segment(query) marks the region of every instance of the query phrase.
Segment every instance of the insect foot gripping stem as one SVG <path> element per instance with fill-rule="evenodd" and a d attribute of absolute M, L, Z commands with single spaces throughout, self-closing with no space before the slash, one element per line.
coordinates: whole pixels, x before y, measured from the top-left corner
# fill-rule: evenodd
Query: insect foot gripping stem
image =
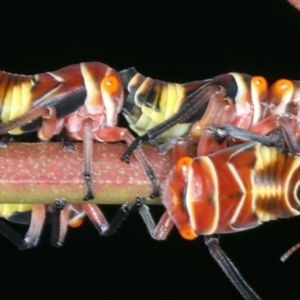
<path fill-rule="evenodd" d="M 121 79 L 117 71 L 100 62 L 88 62 L 68 66 L 55 71 L 38 74 L 31 76 L 12 74 L 0 71 L 1 80 L 0 85 L 1 92 L 0 99 L 1 103 L 5 104 L 0 114 L 0 135 L 5 134 L 20 135 L 31 132 L 36 132 L 40 140 L 48 141 L 64 129 L 68 138 L 72 141 L 83 141 L 84 148 L 83 159 L 83 174 L 87 189 L 85 200 L 93 199 L 91 175 L 92 171 L 92 156 L 93 140 L 95 139 L 101 142 L 108 142 L 112 140 L 97 139 L 97 134 L 105 128 L 112 128 L 117 126 L 117 118 L 123 106 L 124 98 Z"/>
<path fill-rule="evenodd" d="M 108 236 L 114 234 L 121 226 L 127 218 L 129 216 L 133 213 L 138 209 L 137 205 L 134 204 L 134 205 L 123 204 L 118 211 L 118 212 L 111 222 L 107 229 L 108 230 L 103 231 L 102 234 L 104 236 Z"/>
<path fill-rule="evenodd" d="M 52 211 L 52 227 L 50 241 L 51 245 L 55 246 L 56 247 L 61 247 L 65 238 L 65 235 L 67 231 L 67 228 L 63 228 L 61 228 L 64 223 L 64 222 L 61 222 L 61 214 L 66 205 L 66 200 L 64 199 L 56 199 Z M 66 227 L 67 227 L 67 222 L 65 222 L 65 226 Z"/>
<path fill-rule="evenodd" d="M 83 199 L 86 201 L 94 199 L 94 197 L 92 189 L 92 182 L 91 175 L 89 172 L 88 174 L 84 174 L 85 184 L 86 182 L 86 188 L 87 190 L 86 195 Z"/>
<path fill-rule="evenodd" d="M 123 161 L 129 164 L 129 159 L 135 149 L 138 148 L 149 141 L 149 138 L 147 134 L 143 135 L 145 136 L 137 137 L 135 140 L 128 148 L 123 155 L 121 159 Z"/>

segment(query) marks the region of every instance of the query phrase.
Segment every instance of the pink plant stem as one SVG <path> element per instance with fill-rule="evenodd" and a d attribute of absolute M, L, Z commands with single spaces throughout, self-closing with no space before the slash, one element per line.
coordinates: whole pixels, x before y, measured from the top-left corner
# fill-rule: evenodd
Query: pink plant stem
<path fill-rule="evenodd" d="M 82 174 L 83 164 L 82 143 L 74 143 L 75 152 L 63 152 L 63 143 L 37 143 L 33 144 L 9 143 L 6 149 L 0 148 L 0 203 L 11 203 L 52 204 L 56 198 L 65 198 L 68 203 L 86 203 L 83 199 L 85 192 L 85 185 Z M 129 165 L 119 160 L 126 148 L 126 144 L 112 144 L 94 143 L 92 171 L 92 182 L 95 199 L 88 203 L 108 204 L 133 203 L 136 196 L 146 197 L 150 195 L 152 190 L 152 185 L 133 155 Z M 162 156 L 152 147 L 147 146 L 143 148 L 147 157 L 153 166 L 160 185 L 172 168 L 172 159 L 170 154 Z M 154 199 L 147 203 L 160 204 L 159 199 Z"/>

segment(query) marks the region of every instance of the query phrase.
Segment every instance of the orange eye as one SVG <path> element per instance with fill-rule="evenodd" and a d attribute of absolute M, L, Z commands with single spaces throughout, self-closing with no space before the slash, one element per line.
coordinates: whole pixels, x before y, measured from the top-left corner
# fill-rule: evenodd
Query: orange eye
<path fill-rule="evenodd" d="M 186 171 L 188 169 L 192 162 L 192 158 L 188 157 L 184 157 L 180 159 L 179 159 L 177 163 L 176 164 L 176 171 L 182 171 L 180 170 Z"/>
<path fill-rule="evenodd" d="M 195 239 L 197 236 L 194 231 L 190 228 L 187 228 L 186 227 L 178 229 L 180 234 L 184 239 L 191 240 Z"/>
<path fill-rule="evenodd" d="M 103 79 L 101 83 L 102 89 L 103 90 L 107 92 L 111 95 L 115 95 L 119 93 L 122 88 L 121 82 L 118 76 L 114 75 L 109 75 Z"/>
<path fill-rule="evenodd" d="M 292 89 L 293 88 L 293 84 L 290 80 L 282 79 L 275 82 L 272 87 L 273 93 L 279 98 L 281 98 L 283 94 L 287 92 L 287 91 Z"/>
<path fill-rule="evenodd" d="M 267 82 L 265 78 L 260 76 L 254 76 L 252 79 L 252 84 L 255 85 L 259 92 L 259 93 L 263 93 L 267 91 L 268 86 Z"/>

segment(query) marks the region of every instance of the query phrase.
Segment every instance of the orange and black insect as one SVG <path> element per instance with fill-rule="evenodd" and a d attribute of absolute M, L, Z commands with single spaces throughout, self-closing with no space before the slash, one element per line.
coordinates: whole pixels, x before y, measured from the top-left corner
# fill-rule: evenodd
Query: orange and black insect
<path fill-rule="evenodd" d="M 130 68 L 119 72 L 122 79 L 125 95 L 125 101 L 122 110 L 130 128 L 139 135 L 141 136 L 153 128 L 169 119 L 180 110 L 187 97 L 197 91 L 201 86 L 205 85 L 208 81 L 195 81 L 182 84 L 167 82 L 146 77 L 137 72 L 135 68 Z M 179 123 L 165 131 L 158 137 L 159 141 L 163 142 L 171 138 L 184 135 L 188 130 L 190 126 L 190 122 Z"/>
<path fill-rule="evenodd" d="M 208 155 L 194 158 L 184 157 L 178 160 L 174 168 L 170 173 L 161 188 L 161 199 L 166 211 L 156 225 L 143 199 L 138 198 L 137 206 L 151 236 L 155 239 L 162 240 L 166 239 L 174 225 L 185 239 L 191 240 L 201 235 L 205 235 L 205 241 L 212 255 L 235 286 L 245 299 L 259 299 L 255 292 L 249 287 L 218 244 L 218 240 L 211 235 L 233 233 L 253 228 L 268 221 L 300 215 L 300 158 L 277 148 L 264 146 L 256 142 L 248 142 L 243 144 L 232 146 Z"/>
<path fill-rule="evenodd" d="M 127 87 L 127 95 L 123 109 L 123 113 L 130 124 L 130 128 L 140 135 L 124 154 L 122 160 L 128 162 L 132 151 L 141 145 L 150 141 L 166 142 L 167 147 L 171 147 L 173 138 L 186 136 L 186 140 L 190 140 L 198 146 L 200 137 L 208 126 L 218 126 L 229 124 L 247 130 L 261 119 L 264 104 L 267 94 L 267 82 L 263 77 L 237 73 L 223 74 L 211 79 L 182 84 L 165 83 L 142 76 L 133 69 L 129 69 L 120 72 L 124 86 Z M 210 139 L 206 144 L 213 148 L 214 139 Z M 201 145 L 202 155 L 207 153 L 206 146 Z"/>
<path fill-rule="evenodd" d="M 93 139 L 99 141 L 113 142 L 124 140 L 129 144 L 133 142 L 133 138 L 126 128 L 117 127 L 117 119 L 123 105 L 124 98 L 121 80 L 119 75 L 115 70 L 100 62 L 90 62 L 68 66 L 56 71 L 29 76 L 12 74 L 0 71 L 0 134 L 7 134 L 18 135 L 28 132 L 37 131 L 40 140 L 47 141 L 64 129 L 68 138 L 77 141 L 83 141 L 84 148 L 83 158 L 84 162 L 83 173 L 87 188 L 85 200 L 94 199 L 91 180 Z M 153 179 L 152 171 L 145 157 L 141 151 L 136 151 L 135 155 L 149 177 Z M 154 194 L 158 193 L 154 182 Z"/>
<path fill-rule="evenodd" d="M 0 72 L 0 135 L 9 133 L 14 136 L 19 136 L 28 132 L 36 132 L 40 140 L 47 141 L 64 130 L 67 137 L 73 141 L 83 141 L 83 159 L 84 163 L 83 173 L 87 189 L 85 200 L 93 199 L 92 184 L 91 178 L 92 168 L 93 139 L 99 141 L 113 142 L 124 140 L 129 144 L 133 142 L 133 137 L 126 128 L 117 127 L 117 119 L 123 105 L 124 97 L 120 76 L 115 70 L 100 62 L 91 62 L 68 66 L 56 71 L 29 76 Z M 36 245 L 45 220 L 45 211 L 52 207 L 30 205 L 25 208 L 31 216 L 29 231 L 24 240 L 14 232 L 4 223 L 1 232 L 8 237 L 20 248 L 29 248 Z M 94 204 L 90 204 L 77 208 L 77 214 L 83 216 L 87 214 L 101 234 L 109 234 L 110 228 L 103 214 L 98 206 Z M 65 211 L 74 211 L 74 206 L 67 205 L 54 205 L 57 217 L 55 224 L 56 228 L 57 245 L 62 244 L 68 223 L 74 219 Z M 155 179 L 150 166 L 143 152 L 139 150 L 134 154 L 153 183 L 153 194 L 158 195 Z M 5 209 L 10 211 L 8 216 L 19 215 L 21 220 L 25 214 L 20 214 L 20 206 L 6 205 Z"/>
<path fill-rule="evenodd" d="M 242 141 L 248 140 L 261 142 L 265 145 L 275 145 L 278 147 L 285 147 L 294 153 L 300 153 L 300 128 L 299 124 L 300 116 L 300 105 L 299 101 L 300 83 L 299 81 L 293 81 L 284 79 L 280 79 L 270 86 L 267 92 L 267 96 L 262 104 L 262 114 L 260 120 L 246 131 L 231 124 L 224 124 L 218 129 L 217 134 L 218 138 L 226 138 L 229 136 Z"/>
<path fill-rule="evenodd" d="M 244 222 L 236 231 L 251 228 L 269 219 L 297 215 L 293 209 L 288 209 L 281 215 L 274 212 L 260 212 L 258 206 L 256 219 L 251 211 L 246 215 L 242 204 L 251 206 L 246 198 L 252 193 L 252 206 L 254 205 L 258 190 L 253 182 L 253 177 L 259 173 L 257 168 L 252 169 L 252 164 L 256 161 L 266 179 L 263 187 L 263 193 L 267 193 L 274 182 L 268 181 L 271 172 L 274 177 L 278 176 L 276 168 L 271 166 L 275 161 L 263 164 L 261 160 L 266 158 L 262 155 L 279 155 L 280 151 L 275 148 L 267 148 L 255 143 L 253 147 L 246 144 L 227 150 L 232 160 L 240 169 L 236 168 L 220 150 L 227 146 L 247 140 L 256 140 L 268 145 L 286 142 L 289 149 L 293 152 L 297 152 L 297 137 L 300 130 L 296 129 L 298 109 L 297 96 L 297 82 L 290 82 L 283 80 L 277 82 L 268 89 L 267 81 L 262 77 L 232 73 L 218 76 L 209 81 L 204 81 L 198 89 L 184 99 L 182 106 L 175 114 L 149 130 L 142 132 L 137 131 L 134 126 L 130 127 L 141 135 L 131 147 L 124 154 L 123 159 L 127 161 L 132 150 L 147 141 L 152 140 L 173 126 L 183 123 L 187 120 L 192 121 L 187 128 L 189 137 L 197 146 L 196 156 L 201 156 L 193 159 L 186 157 L 176 163 L 175 169 L 171 173 L 162 188 L 162 200 L 167 210 L 157 227 L 142 200 L 137 203 L 140 212 L 152 236 L 157 239 L 165 239 L 168 233 L 175 224 L 179 229 L 182 224 L 182 233 L 187 238 L 195 238 L 198 234 L 211 235 L 217 233 L 233 232 L 235 224 L 231 228 L 225 228 L 224 222 L 231 210 L 232 221 L 239 215 Z M 226 255 L 217 244 L 217 239 L 206 238 L 206 242 L 213 256 L 225 272 L 231 281 L 246 299 L 255 299 L 259 298 L 251 288 L 247 285 Z M 225 185 L 230 190 L 241 188 L 228 196 L 225 189 L 218 191 L 220 179 L 219 174 L 228 179 Z M 193 231 L 189 227 L 200 222 L 208 231 Z M 274 190 L 277 203 L 286 201 L 276 194 L 282 188 L 279 182 Z M 134 93 L 143 91 L 142 87 L 130 90 L 130 83 L 128 89 L 137 103 Z M 218 159 L 218 164 L 212 164 L 209 154 L 213 152 Z M 207 202 L 200 200 L 197 207 L 195 203 L 195 195 L 206 198 Z M 248 152 L 252 153 L 252 163 L 245 161 L 243 155 L 249 156 Z M 166 135 L 159 141 L 167 141 L 176 135 Z M 272 200 L 273 195 L 260 195 L 267 200 Z M 141 106 L 135 105 L 134 109 L 141 113 Z M 196 194 L 190 197 L 186 194 L 192 191 Z M 274 202 L 269 201 L 266 205 L 274 206 Z M 197 168 L 196 161 L 202 164 Z M 221 168 L 219 173 L 215 165 Z M 250 169 L 247 174 L 243 170 Z M 290 163 L 285 163 L 287 169 Z M 202 182 L 204 187 L 201 191 Z"/>

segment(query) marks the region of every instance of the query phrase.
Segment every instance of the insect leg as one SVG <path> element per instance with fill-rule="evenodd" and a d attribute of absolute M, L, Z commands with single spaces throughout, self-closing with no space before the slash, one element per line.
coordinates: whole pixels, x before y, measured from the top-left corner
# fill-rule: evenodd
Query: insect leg
<path fill-rule="evenodd" d="M 95 204 L 84 204 L 80 207 L 85 213 L 89 219 L 93 224 L 97 230 L 100 235 L 107 236 L 114 234 L 116 231 L 123 223 L 129 215 L 133 213 L 137 209 L 136 205 L 128 206 L 130 205 L 125 204 L 121 206 L 118 212 L 109 224 L 105 217 L 100 208 Z"/>
<path fill-rule="evenodd" d="M 23 114 L 21 115 L 16 119 L 11 120 L 7 122 L 0 124 L 0 135 L 6 134 L 7 133 L 11 130 L 21 127 L 34 120 L 40 117 L 47 116 L 49 115 L 49 109 L 46 107 L 34 107 L 29 110 Z"/>
<path fill-rule="evenodd" d="M 230 123 L 232 119 L 236 114 L 236 107 L 231 98 L 225 98 L 220 94 L 214 97 L 210 102 L 206 112 L 205 116 L 208 116 L 208 119 L 203 118 L 193 124 L 191 130 L 191 134 L 195 136 L 199 136 L 199 141 L 197 147 L 197 156 L 203 156 L 222 149 L 226 147 L 225 141 L 217 140 L 214 137 L 214 132 L 215 128 L 224 124 Z M 201 133 L 195 128 L 203 128 L 202 133 Z"/>
<path fill-rule="evenodd" d="M 220 248 L 217 238 L 210 236 L 205 236 L 204 241 L 208 248 L 210 253 L 215 260 L 228 278 L 235 287 L 240 293 L 244 299 L 254 300 L 255 299 L 261 299 L 255 292 L 247 283 L 223 250 Z"/>
<path fill-rule="evenodd" d="M 281 129 L 283 136 L 284 140 L 286 143 L 289 150 L 290 151 L 295 154 L 300 154 L 300 149 L 295 137 L 294 133 L 292 131 L 287 119 L 282 117 L 279 118 L 280 128 Z"/>
<path fill-rule="evenodd" d="M 18 249 L 23 250 L 27 249 L 29 248 L 26 242 L 20 234 L 15 230 L 8 225 L 1 219 L 0 220 L 0 233 L 11 241 Z"/>
<path fill-rule="evenodd" d="M 114 234 L 117 230 L 124 222 L 127 218 L 129 216 L 137 210 L 137 206 L 133 205 L 131 205 L 123 204 L 120 208 L 115 216 L 112 220 L 107 228 L 102 234 L 104 236 L 108 236 Z"/>
<path fill-rule="evenodd" d="M 50 242 L 53 246 L 57 247 L 62 246 L 67 231 L 68 221 L 68 217 L 66 204 L 66 200 L 64 199 L 56 199 L 52 211 L 52 226 Z"/>
<path fill-rule="evenodd" d="M 152 140 L 154 140 L 163 133 L 171 128 L 177 124 L 184 123 L 188 123 L 200 118 L 204 113 L 208 103 L 209 99 L 214 95 L 218 93 L 225 95 L 223 90 L 218 86 L 212 85 L 210 86 L 203 86 L 199 89 L 187 97 L 184 102 L 179 112 L 174 115 L 170 118 L 152 129 L 148 130 L 147 133 L 135 139 L 135 140 L 128 148 L 125 152 L 122 157 L 122 161 L 129 163 L 129 159 L 134 150 L 144 144 Z"/>
<path fill-rule="evenodd" d="M 64 126 L 61 131 L 57 134 L 54 141 L 62 142 L 64 144 L 63 149 L 64 152 L 74 152 L 74 146 L 70 140 L 66 129 Z"/>
<path fill-rule="evenodd" d="M 285 141 L 289 150 L 294 153 L 300 153 L 300 150 L 294 134 L 292 131 L 287 119 L 283 117 L 278 117 L 279 127 L 280 131 L 282 135 L 275 131 L 267 136 L 260 135 L 237 127 L 229 124 L 227 125 L 221 126 L 215 130 L 214 136 L 217 141 L 225 140 L 228 136 L 245 141 L 255 141 L 260 143 L 266 146 L 270 146 L 274 145 L 279 148 L 282 144 L 282 139 Z"/>
<path fill-rule="evenodd" d="M 92 166 L 91 168 L 92 163 L 93 145 L 93 135 L 92 130 L 93 122 L 92 118 L 88 116 L 83 121 L 83 160 L 84 162 L 83 173 L 86 185 L 86 189 L 87 189 L 86 195 L 83 200 L 89 200 L 94 199 L 94 197 L 92 189 L 92 181 L 91 174 Z"/>
<path fill-rule="evenodd" d="M 138 211 L 144 222 L 146 226 L 149 233 L 153 239 L 160 240 L 165 240 L 170 232 L 174 226 L 174 224 L 170 218 L 167 212 L 164 213 L 156 226 L 155 222 L 147 205 L 145 205 L 145 199 L 137 197 L 136 200 L 136 204 Z"/>
<path fill-rule="evenodd" d="M 25 242 L 27 243 L 27 247 L 30 248 L 36 246 L 38 243 L 40 235 L 41 234 L 44 223 L 46 216 L 46 206 L 41 204 L 34 204 L 36 205 L 32 205 L 32 209 L 31 218 L 29 229 L 25 236 Z"/>
<path fill-rule="evenodd" d="M 126 128 L 114 127 L 107 127 L 102 129 L 93 134 L 96 139 L 100 141 L 113 142 L 121 141 L 121 140 L 125 141 L 128 146 L 134 141 L 133 135 Z M 150 163 L 142 150 L 143 149 L 134 149 L 134 155 L 143 169 L 145 173 L 151 181 L 153 189 L 152 193 L 151 198 L 157 197 L 159 194 L 157 181 L 152 167 Z"/>
<path fill-rule="evenodd" d="M 221 141 L 226 139 L 228 136 L 245 141 L 255 141 L 260 143 L 266 146 L 271 146 L 271 143 L 276 141 L 272 140 L 269 136 L 264 136 L 250 132 L 247 130 L 242 129 L 233 125 L 228 124 L 219 127 L 214 130 L 214 137 L 217 141 Z"/>
<path fill-rule="evenodd" d="M 21 250 L 28 249 L 36 246 L 39 240 L 40 235 L 42 231 L 46 215 L 46 205 L 27 205 L 20 207 L 23 205 L 9 204 L 5 205 L 1 205 L 5 212 L 2 217 L 6 218 L 7 220 L 15 223 L 26 224 L 30 223 L 28 230 L 24 238 L 14 229 L 7 225 L 1 218 L 0 223 L 0 233 L 6 237 L 17 247 Z M 19 214 L 19 212 L 26 213 L 25 215 Z M 30 219 L 27 218 L 30 217 Z"/>

